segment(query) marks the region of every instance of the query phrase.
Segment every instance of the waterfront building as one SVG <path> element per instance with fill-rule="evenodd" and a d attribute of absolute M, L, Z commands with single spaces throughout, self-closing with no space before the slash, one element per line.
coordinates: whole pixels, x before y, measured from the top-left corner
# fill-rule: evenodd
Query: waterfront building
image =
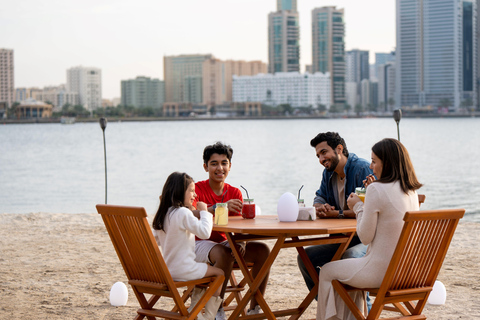
<path fill-rule="evenodd" d="M 213 58 L 212 54 L 195 54 L 192 55 L 164 56 L 164 68 L 165 102 L 193 103 L 196 104 L 203 102 L 202 77 L 203 77 L 203 64 L 205 60 Z"/>
<path fill-rule="evenodd" d="M 268 53 L 269 57 L 268 64 L 268 73 L 283 72 L 300 72 L 300 42 L 299 15 L 297 9 L 297 4 L 296 0 L 277 0 L 277 11 L 273 12 L 268 15 Z"/>
<path fill-rule="evenodd" d="M 378 104 L 379 106 L 378 111 L 393 111 L 395 108 L 395 101 L 396 79 L 396 62 L 390 61 L 383 65 L 379 66 L 378 71 Z"/>
<path fill-rule="evenodd" d="M 52 116 L 53 106 L 40 101 L 38 101 L 32 98 L 28 98 L 25 100 L 20 102 L 20 104 L 16 106 L 15 110 L 16 116 L 19 119 L 44 118 L 48 118 Z"/>
<path fill-rule="evenodd" d="M 102 106 L 102 84 L 101 69 L 92 67 L 87 67 L 79 66 L 77 67 L 73 67 L 67 70 L 67 76 L 66 91 L 78 93 L 79 98 L 79 102 L 86 110 L 92 111 Z"/>
<path fill-rule="evenodd" d="M 132 106 L 136 108 L 149 107 L 160 108 L 164 102 L 164 95 L 165 86 L 164 81 L 157 79 L 152 79 L 148 77 L 139 76 L 135 79 L 125 80 L 121 80 L 121 105 L 126 106 Z"/>
<path fill-rule="evenodd" d="M 374 73 L 374 78 L 378 80 L 378 68 L 382 65 L 386 64 L 386 63 L 391 61 L 395 61 L 395 51 L 393 51 L 388 53 L 382 52 L 376 52 L 375 55 L 375 62 L 373 71 Z"/>
<path fill-rule="evenodd" d="M 470 0 L 452 0 L 430 1 L 396 0 L 397 13 L 396 78 L 396 107 L 413 106 L 437 106 L 448 104 L 457 112 L 465 103 L 472 103 L 476 106 L 477 96 L 476 92 L 477 70 L 477 2 Z"/>
<path fill-rule="evenodd" d="M 15 102 L 17 102 L 25 100 L 28 98 L 27 93 L 27 88 L 15 88 Z"/>
<path fill-rule="evenodd" d="M 345 82 L 355 82 L 359 84 L 364 79 L 369 79 L 369 51 L 360 50 L 355 49 L 346 52 L 346 75 Z"/>
<path fill-rule="evenodd" d="M 267 64 L 260 61 L 238 61 L 230 60 L 224 61 L 212 58 L 204 61 L 203 66 L 202 89 L 203 87 L 203 103 L 209 107 L 217 105 L 228 104 L 233 101 L 232 98 L 232 79 L 233 75 L 241 76 L 246 75 L 254 75 L 267 72 Z"/>
<path fill-rule="evenodd" d="M 0 103 L 2 103 L 9 107 L 13 104 L 15 98 L 14 81 L 14 50 L 10 49 L 0 48 Z"/>
<path fill-rule="evenodd" d="M 331 104 L 342 105 L 345 103 L 345 45 L 344 38 L 345 34 L 344 13 L 344 9 L 337 9 L 333 6 L 316 8 L 312 12 L 312 64 L 313 72 L 330 73 Z"/>
<path fill-rule="evenodd" d="M 330 76 L 328 73 L 302 74 L 295 72 L 286 73 L 264 74 L 260 74 L 253 76 L 233 76 L 233 102 L 260 102 L 266 105 L 277 106 L 283 104 L 288 104 L 293 107 L 306 107 L 310 106 L 315 108 L 322 104 L 329 108 L 331 99 L 330 94 Z"/>
<path fill-rule="evenodd" d="M 346 61 L 346 76 L 345 74 L 347 103 L 351 105 L 352 107 L 358 104 L 362 104 L 363 106 L 362 100 L 363 102 L 361 83 L 363 79 L 369 79 L 369 68 L 369 51 L 354 49 L 350 51 L 347 51 L 345 57 Z M 350 104 L 353 100 L 354 104 Z"/>

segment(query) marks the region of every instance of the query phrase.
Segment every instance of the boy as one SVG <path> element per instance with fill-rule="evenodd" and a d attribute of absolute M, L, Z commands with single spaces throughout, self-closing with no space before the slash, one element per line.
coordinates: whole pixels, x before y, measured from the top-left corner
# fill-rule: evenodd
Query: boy
<path fill-rule="evenodd" d="M 208 207 L 208 211 L 214 214 L 216 204 L 222 202 L 227 203 L 227 207 L 229 211 L 229 216 L 236 216 L 241 215 L 243 204 L 243 199 L 241 191 L 237 188 L 225 183 L 225 181 L 231 168 L 231 160 L 233 153 L 233 149 L 228 145 L 218 142 L 213 145 L 205 147 L 203 155 L 204 162 L 203 167 L 209 176 L 208 180 L 196 182 L 195 186 L 195 190 L 197 197 L 196 201 L 201 201 L 206 203 Z M 202 240 L 197 238 L 195 251 L 196 255 L 196 261 L 209 263 L 214 266 L 223 270 L 226 278 L 221 291 L 220 297 L 224 297 L 226 287 L 233 267 L 234 259 L 225 234 L 221 232 L 212 231 L 211 237 L 207 240 Z M 259 242 L 249 242 L 245 245 L 241 246 L 240 250 L 243 255 L 246 262 L 253 263 L 252 273 L 255 278 L 269 255 L 270 251 L 266 244 Z M 250 304 L 250 308 L 247 313 L 249 315 L 260 313 L 261 309 L 253 296 Z M 226 319 L 222 305 L 217 313 L 216 320 L 222 320 Z M 268 278 L 268 274 L 263 281 L 259 288 L 260 292 L 264 294 Z"/>

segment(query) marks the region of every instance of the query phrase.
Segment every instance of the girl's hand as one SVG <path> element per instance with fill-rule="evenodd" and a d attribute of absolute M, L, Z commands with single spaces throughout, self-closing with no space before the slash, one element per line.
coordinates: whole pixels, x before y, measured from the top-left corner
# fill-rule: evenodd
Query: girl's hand
<path fill-rule="evenodd" d="M 360 198 L 355 193 L 351 193 L 347 200 L 347 204 L 350 210 L 352 210 L 356 203 L 361 202 Z"/>
<path fill-rule="evenodd" d="M 207 204 L 203 202 L 199 202 L 201 201 L 197 202 L 197 209 L 200 211 L 208 211 L 207 208 Z"/>
<path fill-rule="evenodd" d="M 371 174 L 367 176 L 365 180 L 363 180 L 363 185 L 364 183 L 365 188 L 374 181 L 376 180 L 375 176 Z"/>

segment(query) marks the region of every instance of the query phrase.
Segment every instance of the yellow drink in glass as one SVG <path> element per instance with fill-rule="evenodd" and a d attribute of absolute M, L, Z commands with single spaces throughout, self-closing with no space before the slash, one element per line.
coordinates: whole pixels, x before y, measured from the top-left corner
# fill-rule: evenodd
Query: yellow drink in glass
<path fill-rule="evenodd" d="M 227 204 L 225 203 L 218 203 L 216 204 L 215 215 L 215 221 L 214 219 L 215 224 L 220 225 L 227 225 L 228 223 L 228 211 Z"/>
<path fill-rule="evenodd" d="M 357 187 L 355 190 L 355 192 L 362 202 L 365 202 L 365 195 L 366 189 L 361 187 Z"/>

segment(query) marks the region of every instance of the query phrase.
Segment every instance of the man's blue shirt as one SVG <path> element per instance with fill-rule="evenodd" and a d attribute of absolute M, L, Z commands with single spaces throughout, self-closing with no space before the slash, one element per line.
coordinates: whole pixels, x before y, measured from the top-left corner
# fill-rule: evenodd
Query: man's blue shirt
<path fill-rule="evenodd" d="M 355 191 L 355 188 L 363 186 L 363 182 L 369 174 L 373 174 L 373 171 L 369 168 L 370 164 L 367 160 L 360 158 L 353 153 L 349 153 L 347 162 L 344 168 L 344 172 L 346 177 L 345 186 L 345 203 L 350 194 Z M 332 178 L 334 171 L 323 170 L 321 186 L 316 192 L 315 196 L 314 203 L 320 203 L 324 204 L 327 203 L 335 207 L 335 209 L 341 209 L 335 198 L 334 185 Z"/>

